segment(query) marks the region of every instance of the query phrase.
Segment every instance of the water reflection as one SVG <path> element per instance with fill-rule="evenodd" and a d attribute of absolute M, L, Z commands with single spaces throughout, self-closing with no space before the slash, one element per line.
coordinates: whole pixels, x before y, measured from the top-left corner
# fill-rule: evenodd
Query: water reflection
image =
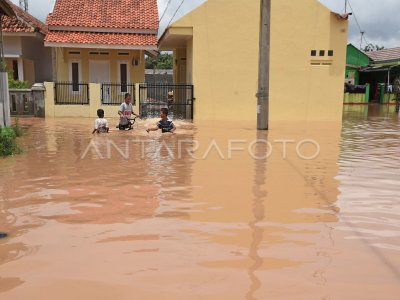
<path fill-rule="evenodd" d="M 269 132 L 255 132 L 253 124 L 205 123 L 179 123 L 177 135 L 148 134 L 143 130 L 153 120 L 137 122 L 138 128 L 130 132 L 113 131 L 109 135 L 91 136 L 89 120 L 79 119 L 54 120 L 26 119 L 21 121 L 30 131 L 22 140 L 27 150 L 25 155 L 0 160 L 0 230 L 10 233 L 9 238 L 0 241 L 0 286 L 0 297 L 7 299 L 43 298 L 42 289 L 46 289 L 46 299 L 70 299 L 81 297 L 88 299 L 131 299 L 132 295 L 141 299 L 254 299 L 365 299 L 364 274 L 368 274 L 368 295 L 395 295 L 399 285 L 395 267 L 400 253 L 396 238 L 399 234 L 397 195 L 399 191 L 399 124 L 397 116 L 380 108 L 352 106 L 344 112 L 343 130 L 341 123 L 278 124 Z M 302 159 L 297 150 L 304 156 L 311 156 L 317 150 L 313 143 L 298 144 L 304 139 L 316 141 L 321 149 L 319 155 L 313 160 Z M 263 158 L 269 147 L 268 141 L 272 147 L 271 156 Z M 266 141 L 253 144 L 250 152 L 248 146 L 255 140 Z"/>
<path fill-rule="evenodd" d="M 258 224 L 265 219 L 265 214 L 264 200 L 267 196 L 267 192 L 265 188 L 266 178 L 266 172 L 267 158 L 254 160 L 255 164 L 253 195 L 254 195 L 253 204 L 253 208 L 254 220 L 249 223 L 249 226 L 252 231 L 252 235 L 253 239 L 250 245 L 249 253 L 249 257 L 253 262 L 248 271 L 251 284 L 248 292 L 246 295 L 246 299 L 253 300 L 257 299 L 253 296 L 261 286 L 262 284 L 261 280 L 257 277 L 256 273 L 263 264 L 263 259 L 259 253 L 260 247 L 263 241 L 264 228 Z M 264 154 L 268 152 L 268 145 L 264 143 L 256 143 L 255 157 L 263 157 Z M 268 140 L 268 133 L 265 131 L 259 131 L 257 134 L 257 140 Z"/>

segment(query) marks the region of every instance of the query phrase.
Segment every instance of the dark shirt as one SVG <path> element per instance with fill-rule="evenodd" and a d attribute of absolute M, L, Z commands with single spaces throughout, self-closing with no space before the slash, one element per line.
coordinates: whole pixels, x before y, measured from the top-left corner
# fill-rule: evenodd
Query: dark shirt
<path fill-rule="evenodd" d="M 164 122 L 162 119 L 157 123 L 157 127 L 162 130 L 163 133 L 168 132 L 169 132 L 175 127 L 172 121 L 168 119 L 167 118 Z"/>

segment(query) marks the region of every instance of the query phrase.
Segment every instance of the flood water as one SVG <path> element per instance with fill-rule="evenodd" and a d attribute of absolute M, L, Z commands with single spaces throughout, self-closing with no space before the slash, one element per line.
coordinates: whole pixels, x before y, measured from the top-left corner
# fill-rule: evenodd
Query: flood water
<path fill-rule="evenodd" d="M 23 299 L 83 299 L 87 300 L 130 299 L 150 300 L 235 299 L 257 300 L 272 299 L 400 299 L 400 119 L 391 106 L 346 106 L 342 123 L 281 124 L 268 132 L 256 132 L 252 124 L 217 122 L 203 123 L 178 121 L 178 131 L 174 135 L 143 131 L 155 120 L 138 121 L 133 131 L 120 132 L 113 127 L 109 134 L 91 136 L 92 119 L 19 119 L 28 133 L 18 141 L 25 150 L 25 154 L 0 160 L 0 231 L 9 235 L 0 241 L 0 299 L 18 300 Z"/>

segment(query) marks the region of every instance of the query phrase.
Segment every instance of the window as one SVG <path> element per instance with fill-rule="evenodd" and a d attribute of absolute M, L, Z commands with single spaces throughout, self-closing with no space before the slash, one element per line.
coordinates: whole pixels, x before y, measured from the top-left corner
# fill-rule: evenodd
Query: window
<path fill-rule="evenodd" d="M 317 50 L 311 50 L 311 56 L 316 56 L 317 54 Z"/>
<path fill-rule="evenodd" d="M 332 57 L 334 55 L 334 51 L 333 50 L 329 50 L 328 52 L 328 56 Z"/>
<path fill-rule="evenodd" d="M 325 56 L 325 50 L 320 50 L 319 52 L 319 56 Z"/>
<path fill-rule="evenodd" d="M 18 64 L 18 61 L 17 60 L 13 60 L 12 62 L 13 72 L 13 79 L 15 80 L 19 80 Z"/>
<path fill-rule="evenodd" d="M 80 55 L 80 52 L 78 51 L 69 51 L 69 54 L 72 55 Z"/>
<path fill-rule="evenodd" d="M 120 62 L 119 65 L 119 78 L 121 85 L 121 93 L 125 93 L 129 91 L 128 90 L 127 84 L 129 80 L 128 63 L 126 62 Z"/>
<path fill-rule="evenodd" d="M 119 52 L 118 55 L 123 56 L 129 56 L 129 53 L 125 52 Z"/>
<path fill-rule="evenodd" d="M 120 64 L 120 69 L 121 87 L 121 92 L 127 92 L 127 64 Z"/>
<path fill-rule="evenodd" d="M 69 65 L 70 67 L 70 72 L 69 79 L 72 83 L 72 91 L 75 92 L 79 92 L 79 83 L 81 80 L 81 64 L 80 60 L 71 60 Z"/>

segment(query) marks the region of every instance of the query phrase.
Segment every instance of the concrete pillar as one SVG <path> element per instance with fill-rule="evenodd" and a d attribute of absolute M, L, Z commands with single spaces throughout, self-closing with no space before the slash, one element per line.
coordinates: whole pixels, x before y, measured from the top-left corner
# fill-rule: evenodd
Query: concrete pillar
<path fill-rule="evenodd" d="M 10 111 L 9 96 L 8 81 L 8 77 L 7 72 L 0 72 L 0 126 L 10 126 L 11 124 Z"/>
<path fill-rule="evenodd" d="M 45 87 L 43 83 L 36 83 L 31 87 L 32 92 L 34 107 L 34 113 L 35 117 L 45 117 L 45 91 L 46 91 Z"/>
<path fill-rule="evenodd" d="M 45 89 L 45 117 L 55 117 L 55 112 L 54 93 L 54 83 L 52 82 L 46 82 L 44 83 Z"/>

